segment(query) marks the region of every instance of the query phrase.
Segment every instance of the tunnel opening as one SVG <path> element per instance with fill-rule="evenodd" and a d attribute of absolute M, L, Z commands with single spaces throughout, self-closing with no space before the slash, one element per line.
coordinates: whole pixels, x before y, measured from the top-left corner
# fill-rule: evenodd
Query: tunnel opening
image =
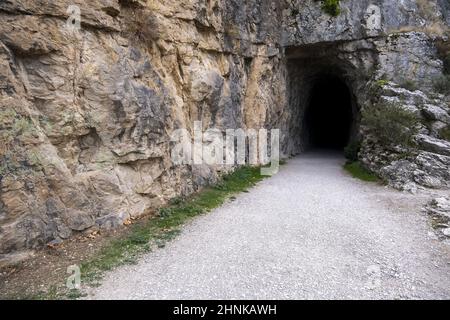
<path fill-rule="evenodd" d="M 355 60 L 340 49 L 339 43 L 322 43 L 311 45 L 305 45 L 297 47 L 291 47 L 286 50 L 287 62 L 288 97 L 289 119 L 284 152 L 294 155 L 313 149 L 325 149 L 343 151 L 346 146 L 361 140 L 360 125 L 361 118 L 358 99 L 361 95 L 366 81 L 365 75 L 367 75 L 366 67 L 355 64 Z"/>
<path fill-rule="evenodd" d="M 338 76 L 331 74 L 321 74 L 316 77 L 312 84 L 309 94 L 309 98 L 307 102 L 303 119 L 303 131 L 308 140 L 306 143 L 309 149 L 324 149 L 343 150 L 351 140 L 352 128 L 354 122 L 352 96 L 349 88 L 345 82 Z"/>

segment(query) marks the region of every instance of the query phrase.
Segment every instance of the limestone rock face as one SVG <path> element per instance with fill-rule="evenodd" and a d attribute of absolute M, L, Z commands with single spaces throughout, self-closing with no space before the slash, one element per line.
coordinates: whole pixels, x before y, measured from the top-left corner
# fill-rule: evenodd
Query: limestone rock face
<path fill-rule="evenodd" d="M 431 0 L 425 7 L 423 1 L 359 0 L 341 1 L 341 14 L 333 18 L 322 11 L 320 1 L 232 0 L 91 0 L 6 0 L 0 2 L 0 184 L 0 259 L 13 259 L 12 254 L 40 247 L 56 239 L 66 239 L 75 233 L 94 228 L 113 228 L 132 218 L 157 208 L 176 196 L 189 194 L 214 181 L 227 167 L 176 165 L 171 161 L 171 134 L 180 127 L 193 133 L 194 121 L 202 121 L 203 128 L 232 129 L 280 128 L 282 152 L 287 156 L 297 154 L 307 147 L 306 136 L 301 124 L 308 93 L 319 69 L 329 68 L 341 74 L 355 96 L 355 110 L 364 107 L 368 100 L 367 85 L 382 78 L 399 84 L 405 76 L 413 77 L 424 92 L 406 92 L 395 86 L 383 93 L 386 99 L 399 99 L 414 106 L 434 126 L 419 138 L 424 149 L 409 166 L 414 166 L 415 175 L 404 182 L 443 187 L 449 185 L 449 144 L 436 134 L 450 122 L 449 107 L 443 95 L 432 99 L 432 79 L 443 72 L 443 64 L 435 43 L 437 38 L 446 40 L 441 29 L 449 22 L 448 2 Z M 387 159 L 368 161 L 377 170 L 394 164 L 387 154 Z M 368 159 L 375 153 L 369 150 L 360 156 Z M 357 120 L 352 132 L 358 135 Z M 426 31 L 433 26 L 434 34 Z"/>
<path fill-rule="evenodd" d="M 284 85 L 280 38 L 281 10 L 277 1 L 205 1 L 201 0 L 153 1 L 119 1 L 115 0 L 65 1 L 8 0 L 0 2 L 0 128 L 1 132 L 0 193 L 0 255 L 41 246 L 57 238 L 66 239 L 73 234 L 93 227 L 112 228 L 163 204 L 170 198 L 191 193 L 206 183 L 213 182 L 223 168 L 203 170 L 201 175 L 197 167 L 173 165 L 170 156 L 170 136 L 175 129 L 185 128 L 192 132 L 194 121 L 202 120 L 204 127 L 231 128 L 262 127 L 270 121 L 276 123 L 281 121 L 284 104 Z M 81 15 L 80 28 L 74 32 L 71 18 L 78 10 Z"/>

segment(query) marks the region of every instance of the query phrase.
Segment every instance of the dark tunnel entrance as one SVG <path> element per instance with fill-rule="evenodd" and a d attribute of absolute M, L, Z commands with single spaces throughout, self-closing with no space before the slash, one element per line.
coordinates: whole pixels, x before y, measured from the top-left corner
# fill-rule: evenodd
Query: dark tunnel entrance
<path fill-rule="evenodd" d="M 352 96 L 349 88 L 343 80 L 336 76 L 325 74 L 316 78 L 311 89 L 303 120 L 304 133 L 308 138 L 308 144 L 310 148 L 343 150 L 349 142 L 352 131 L 353 119 L 353 115 Z"/>

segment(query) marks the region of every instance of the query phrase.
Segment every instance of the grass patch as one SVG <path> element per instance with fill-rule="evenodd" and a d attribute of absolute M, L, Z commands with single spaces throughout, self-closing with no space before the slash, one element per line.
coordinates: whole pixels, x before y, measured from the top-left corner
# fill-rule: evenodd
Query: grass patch
<path fill-rule="evenodd" d="M 331 16 L 336 17 L 341 13 L 340 2 L 340 0 L 322 0 L 322 4 L 321 7 L 324 12 Z"/>
<path fill-rule="evenodd" d="M 96 285 L 104 273 L 118 266 L 126 264 L 135 263 L 140 255 L 151 250 L 152 245 L 159 247 L 164 247 L 166 242 L 172 239 L 178 235 L 180 231 L 180 227 L 193 217 L 206 213 L 219 206 L 232 196 L 237 193 L 246 191 L 264 178 L 260 173 L 260 168 L 254 167 L 241 167 L 232 173 L 224 176 L 216 186 L 209 187 L 194 195 L 186 199 L 178 198 L 172 200 L 168 206 L 160 209 L 155 217 L 153 217 L 142 223 L 133 226 L 131 232 L 122 238 L 113 241 L 101 250 L 97 256 L 81 264 L 81 272 L 82 280 L 85 284 Z"/>
<path fill-rule="evenodd" d="M 389 84 L 389 80 L 383 79 L 379 79 L 381 80 L 377 80 L 376 83 L 379 87 L 383 87 Z"/>
<path fill-rule="evenodd" d="M 380 179 L 374 174 L 363 167 L 360 162 L 349 162 L 344 165 L 344 169 L 353 176 L 353 177 L 363 181 L 370 182 L 380 182 Z"/>

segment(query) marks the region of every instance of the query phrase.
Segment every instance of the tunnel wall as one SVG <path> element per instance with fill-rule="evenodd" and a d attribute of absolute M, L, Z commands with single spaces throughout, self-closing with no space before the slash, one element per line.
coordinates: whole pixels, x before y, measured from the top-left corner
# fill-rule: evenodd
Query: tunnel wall
<path fill-rule="evenodd" d="M 352 139 L 356 139 L 359 133 L 360 108 L 361 108 L 359 100 L 365 99 L 365 86 L 369 80 L 369 75 L 375 67 L 376 59 L 376 52 L 370 48 L 357 48 L 358 43 L 338 43 L 325 43 L 286 48 L 286 52 L 288 79 L 288 109 L 292 116 L 288 126 L 291 139 L 286 150 L 287 154 L 298 154 L 308 149 L 309 143 L 308 128 L 305 128 L 305 113 L 310 103 L 310 94 L 314 85 L 319 78 L 327 75 L 339 78 L 348 88 L 351 95 L 352 109 L 354 119 L 350 135 Z"/>

